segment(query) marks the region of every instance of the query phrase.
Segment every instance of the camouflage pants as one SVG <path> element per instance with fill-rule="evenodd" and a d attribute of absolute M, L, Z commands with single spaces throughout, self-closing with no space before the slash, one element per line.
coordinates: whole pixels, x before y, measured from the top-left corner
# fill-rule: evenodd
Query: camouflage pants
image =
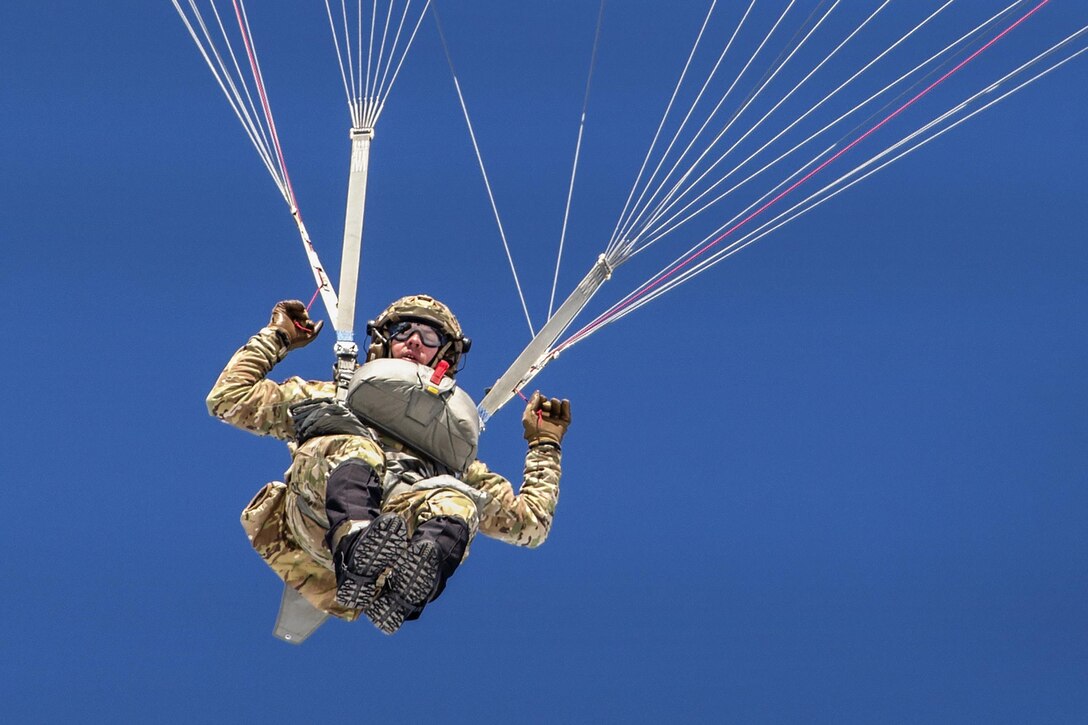
<path fill-rule="evenodd" d="M 275 482 L 268 484 L 242 512 L 242 523 L 255 549 L 276 573 L 314 606 L 344 619 L 356 619 L 358 611 L 342 609 L 334 601 L 336 586 L 331 553 L 325 543 L 328 521 L 325 511 L 326 482 L 330 473 L 341 463 L 350 459 L 361 460 L 371 467 L 380 478 L 386 478 L 385 454 L 380 445 L 368 437 L 349 435 L 334 435 L 310 439 L 298 448 L 286 476 L 286 484 Z M 439 516 L 455 516 L 468 524 L 471 542 L 479 527 L 478 505 L 462 491 L 445 487 L 419 487 L 401 485 L 382 501 L 381 511 L 399 514 L 407 521 L 410 535 L 419 524 Z"/>

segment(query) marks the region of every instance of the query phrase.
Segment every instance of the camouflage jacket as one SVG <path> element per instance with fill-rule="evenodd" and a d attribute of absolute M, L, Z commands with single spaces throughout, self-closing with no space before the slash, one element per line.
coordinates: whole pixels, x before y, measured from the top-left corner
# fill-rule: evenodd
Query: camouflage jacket
<path fill-rule="evenodd" d="M 298 452 L 288 408 L 295 403 L 316 397 L 332 397 L 335 393 L 334 383 L 327 381 L 307 381 L 293 376 L 280 384 L 266 379 L 272 368 L 287 355 L 286 347 L 270 328 L 264 328 L 236 352 L 220 375 L 207 399 L 208 411 L 214 416 L 234 426 L 259 435 L 269 435 L 285 442 L 294 458 Z M 463 483 L 483 493 L 484 504 L 480 509 L 479 531 L 487 536 L 516 545 L 534 547 L 543 543 L 549 533 L 558 497 L 561 468 L 559 451 L 549 445 L 529 449 L 525 459 L 523 482 L 517 494 L 507 479 L 489 470 L 482 461 L 473 461 L 461 477 Z M 382 441 L 383 445 L 400 446 L 392 441 Z M 323 509 L 323 502 L 310 502 Z"/>

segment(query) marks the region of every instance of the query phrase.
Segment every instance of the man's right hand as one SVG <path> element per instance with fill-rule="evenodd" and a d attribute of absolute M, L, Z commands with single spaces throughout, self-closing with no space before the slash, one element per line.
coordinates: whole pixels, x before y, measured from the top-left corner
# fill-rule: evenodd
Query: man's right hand
<path fill-rule="evenodd" d="M 315 322 L 309 318 L 306 307 L 300 300 L 288 300 L 278 302 L 273 309 L 271 318 L 268 326 L 274 329 L 289 351 L 308 345 L 319 333 L 323 325 L 323 321 Z"/>

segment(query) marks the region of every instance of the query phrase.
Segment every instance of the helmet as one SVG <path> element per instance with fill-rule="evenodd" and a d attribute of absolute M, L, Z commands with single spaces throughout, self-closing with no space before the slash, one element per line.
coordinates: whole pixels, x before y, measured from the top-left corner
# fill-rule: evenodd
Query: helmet
<path fill-rule="evenodd" d="M 365 362 L 390 356 L 390 348 L 388 330 L 393 324 L 403 321 L 418 321 L 431 324 L 439 328 L 449 339 L 438 351 L 435 360 L 446 360 L 451 368 L 447 374 L 451 376 L 456 373 L 462 355 L 468 352 L 472 341 L 463 335 L 459 322 L 448 307 L 441 302 L 427 295 L 412 295 L 398 299 L 391 304 L 374 320 L 368 322 L 367 331 L 371 338 Z"/>

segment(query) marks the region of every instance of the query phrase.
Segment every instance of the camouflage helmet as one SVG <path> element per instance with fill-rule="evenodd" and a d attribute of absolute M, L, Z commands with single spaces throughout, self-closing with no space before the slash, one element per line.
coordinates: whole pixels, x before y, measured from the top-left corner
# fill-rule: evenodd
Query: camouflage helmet
<path fill-rule="evenodd" d="M 368 322 L 367 331 L 371 338 L 367 352 L 366 361 L 389 357 L 391 353 L 388 331 L 393 324 L 403 321 L 418 321 L 428 323 L 437 327 L 446 335 L 448 341 L 440 347 L 433 362 L 445 359 L 450 365 L 448 375 L 456 374 L 462 355 L 469 351 L 471 340 L 464 336 L 459 322 L 447 306 L 434 298 L 426 295 L 411 295 L 396 300 L 383 310 L 375 320 Z"/>

